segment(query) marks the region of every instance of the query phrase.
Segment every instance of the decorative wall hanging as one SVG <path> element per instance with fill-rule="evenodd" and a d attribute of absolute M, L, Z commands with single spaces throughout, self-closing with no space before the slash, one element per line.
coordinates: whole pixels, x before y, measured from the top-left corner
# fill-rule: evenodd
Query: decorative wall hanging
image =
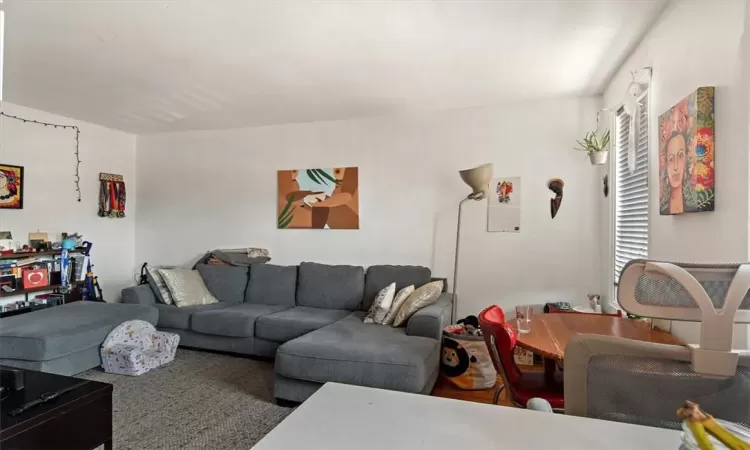
<path fill-rule="evenodd" d="M 659 171 L 660 215 L 672 215 L 693 212 L 714 211 L 715 198 L 714 133 L 715 129 L 714 112 L 714 87 L 701 87 L 659 116 Z"/>
<path fill-rule="evenodd" d="M 550 200 L 551 217 L 554 219 L 559 211 L 563 197 L 563 190 L 564 182 L 560 178 L 555 178 L 548 181 L 548 187 L 556 196 Z"/>
<path fill-rule="evenodd" d="M 98 214 L 100 217 L 121 218 L 125 217 L 126 191 L 124 180 L 122 175 L 104 173 L 100 173 L 99 177 L 100 181 L 99 206 L 99 210 Z"/>
<path fill-rule="evenodd" d="M 491 181 L 488 195 L 487 228 L 487 232 L 520 232 L 521 218 L 520 204 L 521 200 L 521 179 L 518 177 L 509 177 L 505 178 L 496 178 Z"/>
<path fill-rule="evenodd" d="M 81 203 L 80 177 L 80 173 L 79 171 L 81 162 L 79 149 L 80 143 L 80 130 L 78 126 L 57 124 L 27 119 L 18 116 L 10 115 L 0 111 L 0 116 L 26 123 L 30 123 L 64 129 L 71 129 L 75 131 L 75 149 L 74 154 L 76 161 L 74 176 L 74 183 L 77 196 L 77 201 Z"/>
<path fill-rule="evenodd" d="M 277 174 L 278 179 L 277 214 L 277 228 L 282 229 L 359 229 L 358 167 L 342 167 L 340 168 L 325 168 L 290 170 L 279 170 Z"/>
<path fill-rule="evenodd" d="M 604 197 L 608 197 L 609 191 L 609 179 L 608 174 L 605 174 L 602 180 L 603 182 L 603 191 Z"/>
<path fill-rule="evenodd" d="M 21 166 L 8 165 L 0 164 L 0 209 L 23 209 L 24 181 L 24 168 Z"/>

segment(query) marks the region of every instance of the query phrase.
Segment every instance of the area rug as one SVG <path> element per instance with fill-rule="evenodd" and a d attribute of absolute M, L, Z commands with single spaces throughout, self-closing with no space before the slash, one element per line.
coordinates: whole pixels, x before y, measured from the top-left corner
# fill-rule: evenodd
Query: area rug
<path fill-rule="evenodd" d="M 178 349 L 175 360 L 167 365 L 137 377 L 104 373 L 101 369 L 88 370 L 77 377 L 110 383 L 114 385 L 113 409 L 114 450 L 199 449 L 249 449 L 287 416 L 293 410 L 273 404 L 273 363 L 240 357 L 190 350 Z"/>

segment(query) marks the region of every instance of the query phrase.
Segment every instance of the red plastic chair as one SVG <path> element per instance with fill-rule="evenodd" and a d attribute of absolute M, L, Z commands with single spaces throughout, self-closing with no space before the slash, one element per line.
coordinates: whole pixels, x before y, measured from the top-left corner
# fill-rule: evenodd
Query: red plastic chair
<path fill-rule="evenodd" d="M 493 400 L 496 404 L 501 391 L 507 386 L 509 399 L 517 406 L 525 408 L 530 399 L 536 397 L 547 400 L 554 410 L 564 410 L 564 402 L 562 374 L 555 374 L 554 381 L 546 382 L 544 372 L 524 372 L 519 369 L 514 360 L 513 356 L 517 338 L 516 330 L 506 322 L 502 309 L 497 306 L 491 306 L 482 311 L 478 317 L 485 341 L 490 353 L 494 366 L 503 379 L 504 385 L 499 387 Z"/>

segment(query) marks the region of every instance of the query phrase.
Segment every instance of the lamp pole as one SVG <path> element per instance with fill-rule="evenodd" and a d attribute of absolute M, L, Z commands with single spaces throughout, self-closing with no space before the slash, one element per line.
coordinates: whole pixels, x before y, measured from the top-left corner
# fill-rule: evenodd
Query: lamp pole
<path fill-rule="evenodd" d="M 492 163 L 487 163 L 476 167 L 459 171 L 460 177 L 468 186 L 472 188 L 472 192 L 459 203 L 458 212 L 456 238 L 456 245 L 454 259 L 453 287 L 452 292 L 453 298 L 450 322 L 454 324 L 456 320 L 457 302 L 457 287 L 459 263 L 459 255 L 461 231 L 462 208 L 464 203 L 470 200 L 482 200 L 486 197 L 492 173 L 493 167 Z"/>
<path fill-rule="evenodd" d="M 462 209 L 465 202 L 466 202 L 472 199 L 468 197 L 461 200 L 459 204 L 458 212 L 455 253 L 454 258 L 454 268 L 452 292 L 453 298 L 451 314 L 451 323 L 455 323 L 456 319 L 457 303 L 457 298 L 456 294 L 457 290 L 457 285 L 459 261 L 459 255 Z"/>

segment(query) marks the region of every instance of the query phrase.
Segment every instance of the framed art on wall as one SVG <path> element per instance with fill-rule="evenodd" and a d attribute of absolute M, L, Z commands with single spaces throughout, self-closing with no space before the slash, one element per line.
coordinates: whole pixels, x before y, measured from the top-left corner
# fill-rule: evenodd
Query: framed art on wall
<path fill-rule="evenodd" d="M 0 164 L 0 209 L 23 209 L 23 200 L 24 190 L 23 186 L 24 178 L 24 168 L 19 166 Z"/>
<path fill-rule="evenodd" d="M 520 232 L 521 218 L 520 204 L 521 196 L 521 179 L 518 177 L 494 178 L 490 184 L 490 191 L 488 195 L 487 232 Z"/>
<path fill-rule="evenodd" d="M 278 185 L 277 204 L 277 229 L 359 229 L 358 167 L 341 167 L 339 168 L 326 168 L 283 170 L 277 172 Z"/>
<path fill-rule="evenodd" d="M 715 153 L 714 87 L 700 87 L 668 110 L 659 117 L 659 203 L 661 215 L 673 215 L 694 212 L 714 211 L 715 198 L 715 169 L 714 165 Z"/>

